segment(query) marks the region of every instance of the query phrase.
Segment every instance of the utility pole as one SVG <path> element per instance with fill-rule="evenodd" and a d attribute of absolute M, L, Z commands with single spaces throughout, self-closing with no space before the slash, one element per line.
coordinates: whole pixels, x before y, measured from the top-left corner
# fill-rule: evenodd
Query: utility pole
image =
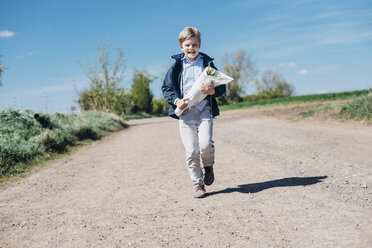
<path fill-rule="evenodd" d="M 48 93 L 44 92 L 44 112 L 46 115 L 47 111 L 47 94 Z"/>
<path fill-rule="evenodd" d="M 20 102 L 19 105 L 20 105 L 19 110 L 22 111 L 23 109 L 22 98 L 20 98 L 19 101 Z"/>

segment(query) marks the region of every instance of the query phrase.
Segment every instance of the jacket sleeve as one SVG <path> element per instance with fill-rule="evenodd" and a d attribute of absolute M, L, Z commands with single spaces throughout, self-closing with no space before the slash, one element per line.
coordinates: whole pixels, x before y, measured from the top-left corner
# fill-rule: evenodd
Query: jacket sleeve
<path fill-rule="evenodd" d="M 223 95 L 226 91 L 226 85 L 221 85 L 215 88 L 215 94 L 211 95 L 214 97 L 219 97 Z M 215 66 L 213 62 L 212 63 L 211 61 L 210 66 L 213 68 L 217 70 L 218 70 Z"/>
<path fill-rule="evenodd" d="M 214 97 L 219 97 L 223 95 L 226 91 L 226 85 L 224 84 L 222 85 L 221 85 L 215 88 L 215 94 L 211 95 Z"/>
<path fill-rule="evenodd" d="M 164 99 L 169 103 L 169 104 L 174 105 L 174 102 L 178 97 L 176 90 L 174 88 L 172 81 L 173 75 L 172 77 L 174 66 L 174 64 L 169 70 L 166 75 L 162 85 L 162 91 Z"/>

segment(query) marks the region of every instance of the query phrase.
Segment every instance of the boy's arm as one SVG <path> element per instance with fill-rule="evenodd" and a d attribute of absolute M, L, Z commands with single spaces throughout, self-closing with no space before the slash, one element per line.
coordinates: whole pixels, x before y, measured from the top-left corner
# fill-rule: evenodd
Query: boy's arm
<path fill-rule="evenodd" d="M 164 99 L 170 104 L 173 105 L 175 105 L 175 100 L 178 99 L 178 96 L 173 86 L 172 81 L 172 71 L 173 67 L 171 68 L 170 68 L 166 75 L 162 85 L 162 91 Z"/>
<path fill-rule="evenodd" d="M 213 89 L 215 89 L 215 94 L 211 96 L 215 97 L 219 97 L 223 95 L 226 91 L 226 85 L 224 84 L 219 86 Z"/>

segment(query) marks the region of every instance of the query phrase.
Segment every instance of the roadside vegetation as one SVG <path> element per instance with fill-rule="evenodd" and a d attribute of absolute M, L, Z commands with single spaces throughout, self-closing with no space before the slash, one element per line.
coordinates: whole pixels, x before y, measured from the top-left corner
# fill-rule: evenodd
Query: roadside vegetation
<path fill-rule="evenodd" d="M 30 111 L 19 112 L 10 109 L 0 110 L 0 179 L 5 176 L 25 172 L 33 161 L 40 159 L 67 152 L 74 146 L 83 144 L 89 141 L 99 139 L 111 132 L 117 131 L 126 127 L 126 125 L 121 118 L 112 114 L 100 112 L 84 112 L 77 114 L 60 114 L 60 113 L 40 115 Z"/>
<path fill-rule="evenodd" d="M 342 106 L 340 111 L 338 112 L 339 116 L 347 119 L 368 120 L 369 122 L 372 118 L 372 90 L 369 94 L 356 98 L 353 101 L 346 105 Z"/>
<path fill-rule="evenodd" d="M 300 113 L 301 117 L 315 117 L 319 115 L 327 115 L 338 119 L 345 120 L 356 120 L 365 121 L 370 124 L 372 119 L 372 90 L 366 90 L 365 93 L 358 96 L 354 96 L 350 102 L 346 104 L 335 104 L 309 111 Z"/>
<path fill-rule="evenodd" d="M 316 102 L 335 101 L 352 99 L 359 96 L 364 96 L 368 94 L 370 90 L 357 90 L 359 91 L 354 91 L 335 93 L 321 94 L 317 94 L 298 96 L 279 97 L 277 98 L 256 100 L 254 95 L 250 95 L 246 97 L 247 101 L 221 106 L 220 109 L 224 111 L 227 110 L 231 110 L 235 109 L 256 107 L 263 106 L 267 106 L 286 105 L 306 103 Z"/>
<path fill-rule="evenodd" d="M 78 103 L 83 111 L 100 111 L 113 113 L 127 119 L 132 118 L 148 116 L 149 117 L 166 115 L 168 111 L 168 105 L 164 99 L 154 99 L 153 95 L 150 89 L 150 84 L 158 77 L 147 74 L 146 70 L 134 69 L 131 80 L 132 83 L 130 88 L 126 88 L 120 87 L 120 83 L 125 79 L 125 54 L 123 49 L 118 48 L 113 52 L 108 39 L 105 45 L 100 42 L 98 49 L 98 56 L 93 62 L 81 66 L 90 83 L 89 89 L 78 92 Z"/>

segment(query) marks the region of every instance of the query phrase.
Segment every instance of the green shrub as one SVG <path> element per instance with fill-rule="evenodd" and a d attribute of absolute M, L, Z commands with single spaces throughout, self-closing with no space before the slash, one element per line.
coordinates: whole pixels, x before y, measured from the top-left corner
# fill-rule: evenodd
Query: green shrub
<path fill-rule="evenodd" d="M 119 117 L 108 113 L 92 112 L 84 112 L 77 114 L 63 114 L 57 113 L 53 114 L 39 115 L 38 122 L 35 118 L 35 113 L 31 111 L 25 111 L 21 113 L 10 109 L 0 110 L 0 177 L 7 174 L 20 172 L 24 170 L 18 164 L 26 162 L 40 155 L 44 155 L 50 153 L 63 153 L 71 146 L 75 145 L 84 140 L 95 140 L 110 132 L 119 130 L 126 126 Z"/>
<path fill-rule="evenodd" d="M 159 99 L 153 99 L 152 102 L 152 112 L 156 114 L 166 115 L 168 113 L 169 105 L 163 98 Z"/>
<path fill-rule="evenodd" d="M 372 92 L 371 92 L 367 95 L 366 95 L 356 98 L 350 103 L 346 105 L 342 106 L 342 107 L 339 113 L 340 116 L 343 116 L 349 119 L 360 119 L 358 120 L 366 119 L 368 120 L 372 118 Z"/>
<path fill-rule="evenodd" d="M 151 113 L 153 95 L 152 94 L 150 88 L 150 84 L 153 80 L 148 76 L 146 72 L 142 71 L 135 70 L 133 74 L 133 80 L 131 88 L 132 97 L 135 105 L 134 110 L 139 112 L 143 111 L 147 113 Z"/>
<path fill-rule="evenodd" d="M 258 100 L 257 97 L 257 95 L 252 94 L 250 95 L 245 95 L 243 98 L 243 102 L 253 102 Z"/>
<path fill-rule="evenodd" d="M 20 162 L 28 160 L 38 155 L 42 154 L 44 150 L 42 146 L 42 126 L 35 120 L 31 111 L 26 111 L 22 114 L 12 110 L 4 110 L 0 112 L 0 176 L 9 172 L 14 165 Z"/>

